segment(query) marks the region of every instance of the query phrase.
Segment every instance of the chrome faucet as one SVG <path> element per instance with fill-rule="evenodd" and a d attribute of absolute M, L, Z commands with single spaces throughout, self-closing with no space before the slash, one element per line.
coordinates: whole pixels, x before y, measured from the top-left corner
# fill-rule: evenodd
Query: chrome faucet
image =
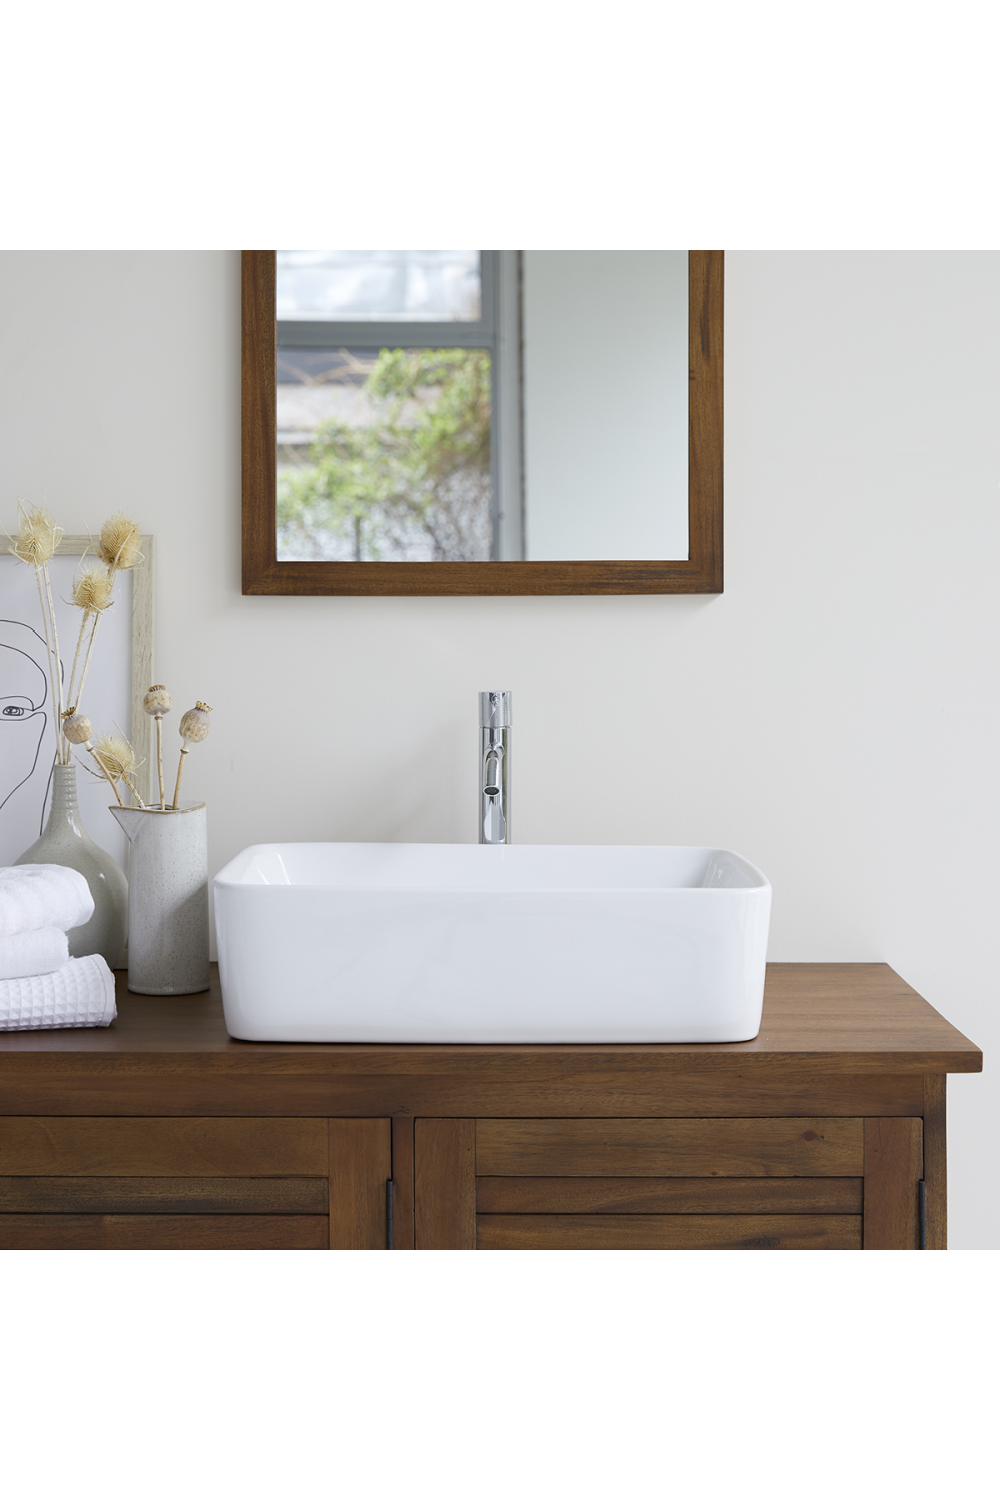
<path fill-rule="evenodd" d="M 479 693 L 480 753 L 480 789 L 479 844 L 499 845 L 511 843 L 509 794 L 510 730 L 512 723 L 512 694 L 509 690 Z"/>

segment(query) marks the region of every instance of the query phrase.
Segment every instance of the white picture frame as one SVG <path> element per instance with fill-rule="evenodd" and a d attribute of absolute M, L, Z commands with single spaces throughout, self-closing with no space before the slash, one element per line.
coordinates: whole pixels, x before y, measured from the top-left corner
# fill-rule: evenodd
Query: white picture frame
<path fill-rule="evenodd" d="M 29 762 L 25 751 L 13 753 L 0 740 L 0 866 L 9 865 L 38 838 L 48 814 L 55 747 L 41 613 L 34 570 L 4 549 L 0 554 L 0 715 L 4 698 L 20 687 L 28 696 L 36 715 L 44 703 L 45 719 L 29 775 L 21 776 Z M 82 706 L 97 732 L 126 732 L 141 762 L 135 788 L 145 802 L 152 801 L 153 721 L 143 710 L 143 697 L 153 681 L 154 571 L 155 542 L 150 534 L 141 537 L 142 562 L 115 580 L 115 604 L 101 621 Z M 81 613 L 69 600 L 72 575 L 86 554 L 95 555 L 95 540 L 87 536 L 63 536 L 49 565 L 56 612 L 64 677 L 68 678 L 80 625 Z M 111 788 L 80 769 L 77 779 L 82 824 L 95 842 L 125 866 L 127 855 L 125 836 L 107 810 Z"/>

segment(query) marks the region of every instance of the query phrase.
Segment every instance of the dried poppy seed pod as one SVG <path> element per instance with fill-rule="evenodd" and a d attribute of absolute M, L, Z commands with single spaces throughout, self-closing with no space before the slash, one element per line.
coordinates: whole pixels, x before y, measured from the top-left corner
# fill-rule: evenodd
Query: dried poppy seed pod
<path fill-rule="evenodd" d="M 211 707 L 199 700 L 194 708 L 185 712 L 180 720 L 179 731 L 185 743 L 200 743 L 206 738 L 210 727 L 210 719 Z"/>
<path fill-rule="evenodd" d="M 177 810 L 180 785 L 184 762 L 190 743 L 199 743 L 205 739 L 209 731 L 210 725 L 209 715 L 211 711 L 210 706 L 198 700 L 194 708 L 183 713 L 179 726 L 179 731 L 183 739 L 183 743 L 180 755 L 172 809 Z"/>
<path fill-rule="evenodd" d="M 172 697 L 163 684 L 158 684 L 150 687 L 143 700 L 143 707 L 146 714 L 155 718 L 156 731 L 157 768 L 161 811 L 165 806 L 165 796 L 162 753 L 162 721 L 164 714 L 172 709 Z"/>
<path fill-rule="evenodd" d="M 149 715 L 159 717 L 168 712 L 172 709 L 172 697 L 163 684 L 151 686 L 143 700 L 144 711 Z"/>
<path fill-rule="evenodd" d="M 62 733 L 70 743 L 85 745 L 92 737 L 93 732 L 91 723 L 87 717 L 75 711 L 75 707 L 71 707 L 63 712 Z"/>

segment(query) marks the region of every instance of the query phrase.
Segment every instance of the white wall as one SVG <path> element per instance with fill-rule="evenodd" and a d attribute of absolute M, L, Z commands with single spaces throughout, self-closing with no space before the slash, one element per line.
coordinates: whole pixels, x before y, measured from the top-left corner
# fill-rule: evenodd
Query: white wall
<path fill-rule="evenodd" d="M 685 251 L 524 251 L 523 309 L 525 556 L 531 560 L 684 558 L 688 557 L 688 257 Z"/>
<path fill-rule="evenodd" d="M 885 960 L 986 1051 L 988 1073 L 950 1083 L 951 1240 L 954 1247 L 1000 1248 L 1000 1211 L 990 1185 L 1000 1102 L 992 1061 L 1000 1041 L 997 1017 L 998 585 L 1000 254 L 729 254 L 726 299 L 726 593 L 719 598 L 369 599 L 242 598 L 239 591 L 239 268 L 235 253 L 0 255 L 0 520 L 12 528 L 16 495 L 44 496 L 66 530 L 82 530 L 124 505 L 158 538 L 157 675 L 182 703 L 200 696 L 215 706 L 211 737 L 191 754 L 188 794 L 209 801 L 212 871 L 252 841 L 314 838 L 473 841 L 477 689 L 494 685 L 515 690 L 514 833 L 519 842 L 720 842 L 759 862 L 774 884 L 771 958 L 790 960 Z M 582 761 L 585 791 L 566 794 L 565 760 Z"/>

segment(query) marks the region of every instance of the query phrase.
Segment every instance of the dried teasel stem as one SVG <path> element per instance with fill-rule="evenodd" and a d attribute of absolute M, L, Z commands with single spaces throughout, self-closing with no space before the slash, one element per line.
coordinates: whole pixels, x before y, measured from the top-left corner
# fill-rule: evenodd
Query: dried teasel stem
<path fill-rule="evenodd" d="M 60 717 L 57 726 L 57 753 L 60 763 L 68 763 L 69 757 L 68 745 L 63 751 L 62 732 L 62 717 L 64 704 L 60 654 L 55 610 L 47 562 L 42 566 L 52 627 L 55 664 L 55 672 L 58 695 L 57 705 Z"/>
<path fill-rule="evenodd" d="M 161 810 L 166 810 L 162 750 L 162 721 L 164 714 L 172 709 L 172 697 L 163 684 L 151 686 L 143 700 L 144 712 L 154 717 L 156 727 L 157 767 Z"/>
<path fill-rule="evenodd" d="M 104 773 L 116 797 L 116 799 L 120 807 L 124 808 L 124 803 L 118 790 L 115 780 L 99 752 L 93 746 L 86 746 L 93 758 Z"/>
<path fill-rule="evenodd" d="M 140 809 L 145 810 L 146 806 L 133 782 L 129 776 L 123 775 L 123 781 L 128 788 L 133 798 L 138 805 Z"/>
<path fill-rule="evenodd" d="M 57 707 L 59 701 L 56 686 L 57 662 L 54 656 L 51 637 L 49 620 L 42 580 L 41 567 L 36 567 L 35 572 L 45 637 L 47 658 L 52 704 Z M 56 729 L 56 759 L 60 762 L 60 732 L 57 724 Z"/>
<path fill-rule="evenodd" d="M 193 709 L 186 711 L 180 720 L 179 731 L 183 740 L 178 766 L 172 809 L 177 811 L 180 786 L 185 758 L 188 753 L 190 743 L 201 743 L 209 733 L 211 707 L 199 700 Z"/>
<path fill-rule="evenodd" d="M 92 655 L 97 632 L 101 617 L 100 614 L 96 614 L 93 619 L 85 658 L 79 685 L 76 690 L 77 699 L 81 699 Z M 85 627 L 85 621 L 81 631 L 81 636 Z"/>
<path fill-rule="evenodd" d="M 71 672 L 67 692 L 67 697 L 74 698 L 74 683 L 86 626 L 86 617 L 84 617 L 79 633 Z M 77 693 L 75 697 L 78 703 L 81 694 Z"/>
<path fill-rule="evenodd" d="M 84 611 L 69 686 L 69 695 L 75 695 L 77 704 L 81 702 L 102 614 L 112 605 L 112 592 L 117 572 L 130 570 L 144 560 L 139 545 L 141 535 L 137 524 L 124 514 L 115 514 L 102 525 L 97 547 L 102 562 L 74 579 L 73 602 Z M 86 636 L 86 647 L 79 684 L 75 683 L 76 669 Z"/>
<path fill-rule="evenodd" d="M 99 549 L 103 563 L 73 577 L 73 602 L 84 611 L 68 683 L 63 678 L 56 612 L 48 563 L 58 548 L 63 532 L 41 507 L 18 500 L 19 526 L 17 539 L 11 539 L 10 552 L 35 570 L 43 623 L 53 709 L 59 713 L 55 719 L 57 764 L 70 764 L 72 742 L 63 735 L 63 722 L 73 714 L 63 706 L 72 697 L 79 706 L 89 669 L 101 616 L 113 602 L 111 597 L 117 572 L 133 569 L 144 560 L 140 549 L 141 535 L 137 524 L 121 512 L 109 518 L 101 529 Z M 141 803 L 126 770 L 120 775 Z M 82 669 L 79 684 L 75 679 L 82 655 Z M 107 769 L 98 754 L 94 757 L 106 773 Z M 84 746 L 93 754 L 89 744 Z"/>
<path fill-rule="evenodd" d="M 44 580 L 46 598 L 43 604 L 43 618 L 46 622 L 46 639 L 49 651 L 53 709 L 59 715 L 55 722 L 57 743 L 56 748 L 56 759 L 58 764 L 69 764 L 69 750 L 62 737 L 61 725 L 64 701 L 61 662 L 56 622 L 47 563 L 36 571 L 40 597 L 42 596 L 42 584 Z"/>
<path fill-rule="evenodd" d="M 142 810 L 146 807 L 132 779 L 138 768 L 143 762 L 138 759 L 131 743 L 119 728 L 119 737 L 107 736 L 107 742 L 112 754 L 114 768 L 120 773 L 121 777 L 135 801 Z"/>
<path fill-rule="evenodd" d="M 58 638 L 48 567 L 49 559 L 54 555 L 63 534 L 62 530 L 42 508 L 19 499 L 18 508 L 20 518 L 18 535 L 9 548 L 10 553 L 34 569 L 44 627 L 53 708 L 61 713 L 63 703 Z M 56 763 L 64 763 L 63 741 L 61 735 L 61 718 L 56 718 Z M 68 760 L 68 746 L 64 755 Z"/>
<path fill-rule="evenodd" d="M 79 685 L 75 687 L 77 670 L 87 632 L 90 626 L 90 649 L 95 639 L 100 617 L 113 603 L 113 594 L 114 577 L 110 569 L 100 563 L 74 576 L 72 591 L 72 601 L 83 613 L 66 695 L 79 705 L 90 657 L 88 649 L 83 678 Z"/>
<path fill-rule="evenodd" d="M 116 782 L 121 779 L 129 788 L 132 793 L 137 796 L 131 778 L 137 767 L 137 758 L 129 741 L 122 735 L 103 734 L 95 743 L 91 753 L 105 772 L 114 789 L 120 805 L 124 806 L 118 793 Z"/>

